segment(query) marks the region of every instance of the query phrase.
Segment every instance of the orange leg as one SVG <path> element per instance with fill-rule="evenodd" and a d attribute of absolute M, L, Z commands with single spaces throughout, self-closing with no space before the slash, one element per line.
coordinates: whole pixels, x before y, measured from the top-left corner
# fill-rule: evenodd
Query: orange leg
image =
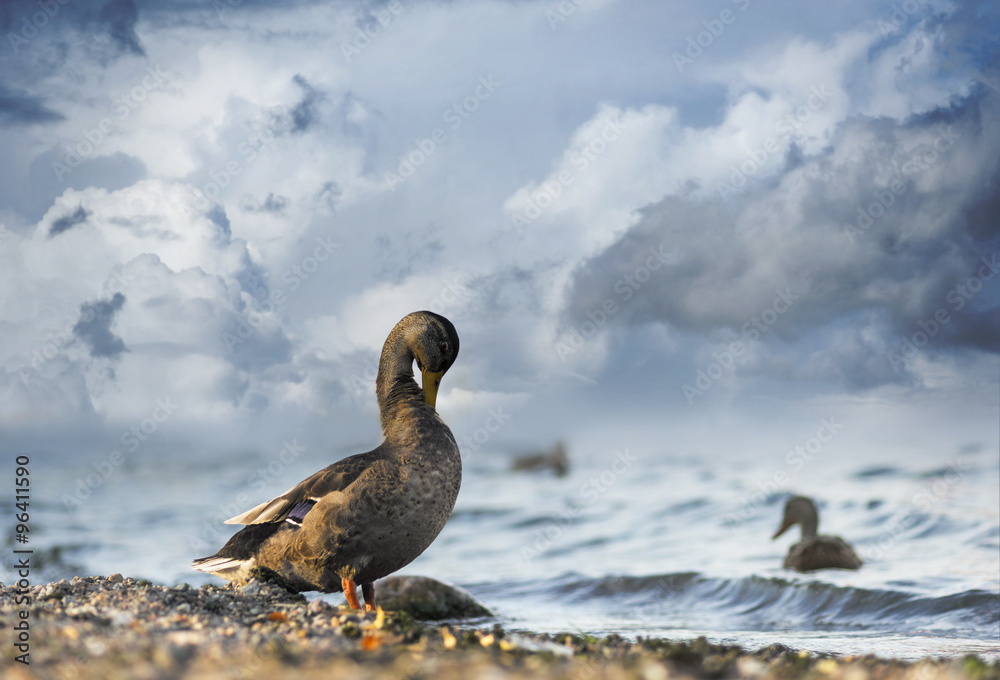
<path fill-rule="evenodd" d="M 351 609 L 360 609 L 360 604 L 357 597 L 356 589 L 356 585 L 352 579 L 342 579 L 342 588 L 347 599 L 348 604 Z"/>
<path fill-rule="evenodd" d="M 365 607 L 366 611 L 373 611 L 376 609 L 373 583 L 362 583 L 362 591 L 365 603 Z"/>

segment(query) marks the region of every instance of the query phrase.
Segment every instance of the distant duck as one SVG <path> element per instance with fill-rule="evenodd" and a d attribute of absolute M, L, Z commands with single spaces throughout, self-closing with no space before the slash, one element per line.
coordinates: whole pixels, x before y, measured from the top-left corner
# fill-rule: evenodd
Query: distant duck
<path fill-rule="evenodd" d="M 423 552 L 443 528 L 453 509 L 461 482 L 461 458 L 455 437 L 434 409 L 441 378 L 452 365 L 459 351 L 459 338 L 450 320 L 425 310 L 405 316 L 391 331 L 382 350 L 376 384 L 384 442 L 372 451 L 351 456 L 322 469 L 287 492 L 226 522 L 245 525 L 215 555 L 195 560 L 193 567 L 242 585 L 255 575 L 270 578 L 295 591 L 344 592 L 350 608 L 360 608 L 355 586 L 361 584 L 367 610 L 375 607 L 373 582 L 405 566 Z M 422 372 L 422 388 L 414 381 L 413 364 Z"/>
<path fill-rule="evenodd" d="M 564 446 L 560 440 L 550 452 L 530 454 L 515 458 L 510 468 L 515 471 L 524 470 L 533 470 L 552 469 L 559 478 L 568 474 L 569 466 L 569 460 Z"/>
<path fill-rule="evenodd" d="M 855 570 L 862 566 L 862 562 L 849 544 L 837 536 L 817 535 L 818 521 L 818 513 L 814 502 L 809 498 L 802 496 L 795 496 L 787 500 L 784 509 L 784 515 L 781 525 L 771 540 L 778 538 L 792 525 L 799 524 L 801 528 L 801 540 L 791 546 L 783 564 L 784 568 L 805 572 L 823 569 L 846 569 Z"/>

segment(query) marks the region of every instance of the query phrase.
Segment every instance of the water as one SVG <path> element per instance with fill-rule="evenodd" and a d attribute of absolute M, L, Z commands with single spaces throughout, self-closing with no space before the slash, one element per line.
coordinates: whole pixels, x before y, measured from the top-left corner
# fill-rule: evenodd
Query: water
<path fill-rule="evenodd" d="M 792 489 L 815 496 L 820 506 L 820 530 L 849 539 L 866 564 L 859 572 L 827 571 L 806 575 L 783 570 L 780 562 L 799 529 L 771 542 L 788 489 L 774 484 L 775 472 L 793 472 L 782 457 L 760 460 L 751 455 L 687 456 L 674 453 L 594 451 L 576 455 L 570 446 L 571 474 L 509 472 L 509 456 L 482 451 L 467 459 L 462 491 L 453 517 L 435 543 L 402 573 L 424 574 L 464 586 L 496 611 L 508 629 L 691 638 L 698 635 L 755 649 L 776 642 L 807 650 L 904 658 L 972 653 L 1000 659 L 1000 458 L 995 450 L 975 449 L 900 461 L 880 461 L 872 457 L 830 460 Z M 34 582 L 81 574 L 123 573 L 167 584 L 219 582 L 216 578 L 188 569 L 191 558 L 212 554 L 234 530 L 220 520 L 277 494 L 328 462 L 308 455 L 284 465 L 277 457 L 248 452 L 207 455 L 171 450 L 128 461 L 70 511 L 66 499 L 92 466 L 43 454 L 32 455 L 32 547 L 36 550 Z"/>

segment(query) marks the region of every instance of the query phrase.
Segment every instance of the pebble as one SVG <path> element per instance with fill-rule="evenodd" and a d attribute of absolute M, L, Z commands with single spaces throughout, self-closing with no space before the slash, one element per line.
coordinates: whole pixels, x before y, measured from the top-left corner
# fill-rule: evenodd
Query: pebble
<path fill-rule="evenodd" d="M 87 577 L 35 586 L 32 604 L 17 603 L 17 586 L 0 586 L 0 621 L 5 629 L 26 609 L 31 623 L 31 669 L 16 662 L 9 646 L 0 657 L 0 678 L 70 678 L 74 680 L 165 677 L 181 679 L 220 680 L 237 677 L 364 678 L 371 680 L 411 677 L 457 680 L 468 677 L 526 680 L 530 677 L 645 680 L 683 679 L 772 680 L 1000 680 L 1000 662 L 986 663 L 973 656 L 952 660 L 928 660 L 915 664 L 864 657 L 850 658 L 818 657 L 777 644 L 753 654 L 700 639 L 689 643 L 655 639 L 632 642 L 616 635 L 601 639 L 575 634 L 544 635 L 505 632 L 498 624 L 486 630 L 452 625 L 433 627 L 392 611 L 367 612 L 338 609 L 323 600 L 309 600 L 269 583 L 252 582 L 246 586 L 163 587 L 115 574 L 107 578 Z"/>

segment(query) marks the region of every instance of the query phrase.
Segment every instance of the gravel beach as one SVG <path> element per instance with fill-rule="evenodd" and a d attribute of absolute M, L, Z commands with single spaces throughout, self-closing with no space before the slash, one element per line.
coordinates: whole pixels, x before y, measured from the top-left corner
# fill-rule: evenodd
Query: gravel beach
<path fill-rule="evenodd" d="M 108 577 L 79 577 L 19 591 L 15 585 L 0 588 L 0 622 L 6 632 L 0 670 L 5 678 L 81 679 L 86 678 L 187 678 L 205 680 L 228 678 L 442 678 L 557 678 L 562 679 L 769 678 L 927 680 L 1000 678 L 1000 662 L 985 663 L 975 657 L 907 662 L 866 657 L 817 656 L 776 645 L 756 651 L 710 644 L 703 639 L 684 643 L 655 638 L 630 641 L 614 636 L 598 639 L 573 634 L 539 635 L 506 632 L 489 619 L 472 619 L 465 625 L 419 622 L 406 612 L 361 613 L 292 594 L 272 584 L 253 581 L 245 586 L 164 587 L 114 574 Z"/>

